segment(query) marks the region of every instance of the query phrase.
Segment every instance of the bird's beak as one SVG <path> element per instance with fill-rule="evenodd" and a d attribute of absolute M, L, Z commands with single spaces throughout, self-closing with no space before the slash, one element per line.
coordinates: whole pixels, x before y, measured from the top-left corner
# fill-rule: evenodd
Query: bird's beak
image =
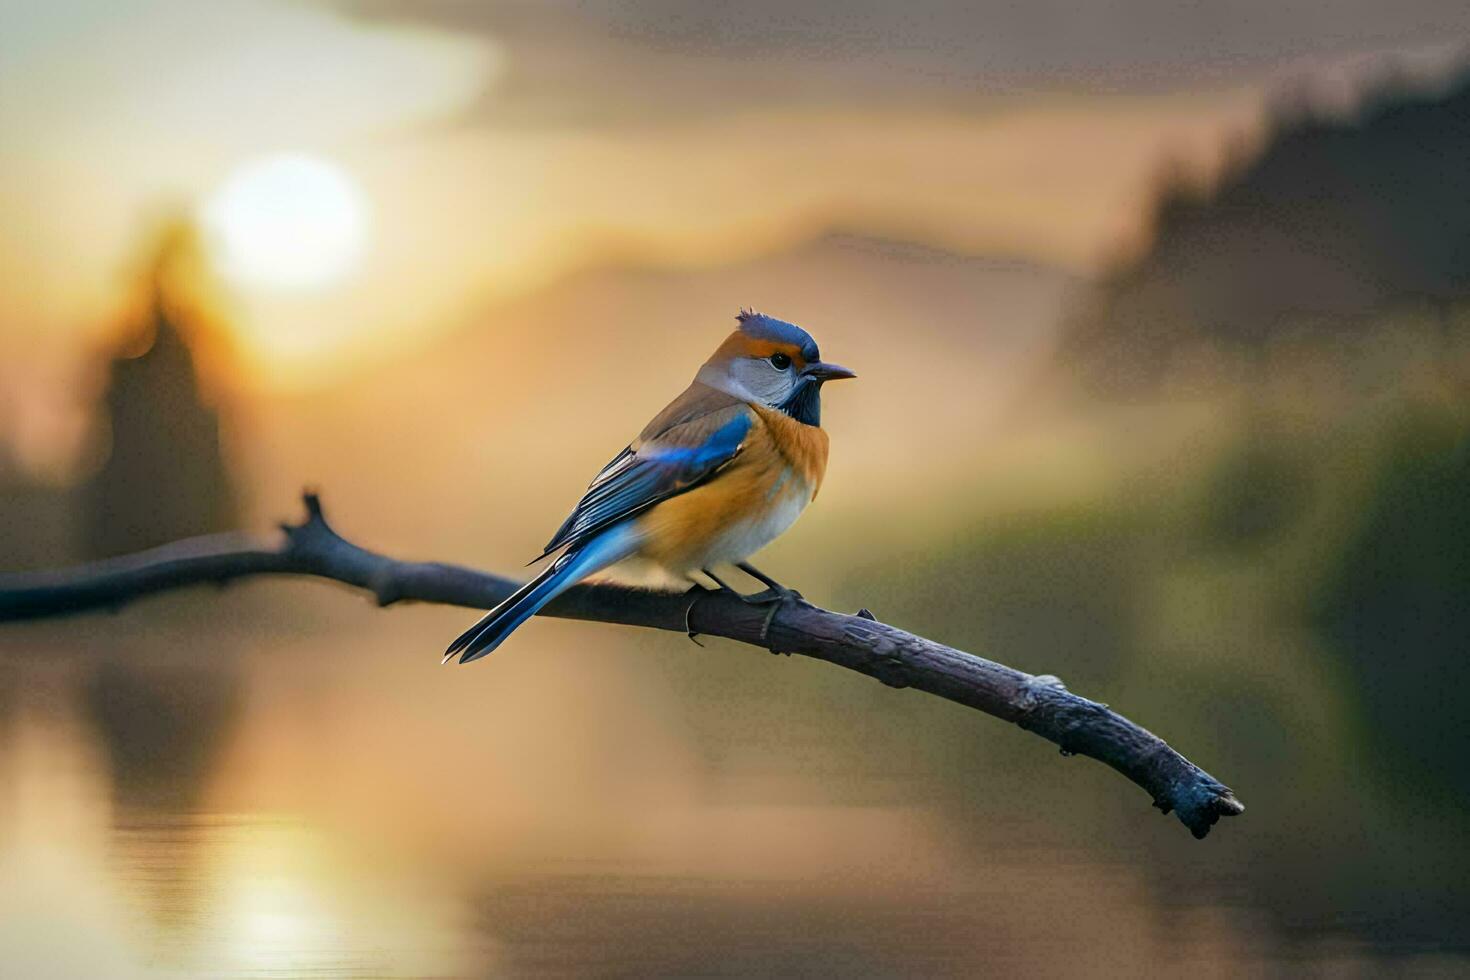
<path fill-rule="evenodd" d="M 802 374 L 822 382 L 834 380 L 856 378 L 855 372 L 836 364 L 821 361 L 808 365 Z"/>

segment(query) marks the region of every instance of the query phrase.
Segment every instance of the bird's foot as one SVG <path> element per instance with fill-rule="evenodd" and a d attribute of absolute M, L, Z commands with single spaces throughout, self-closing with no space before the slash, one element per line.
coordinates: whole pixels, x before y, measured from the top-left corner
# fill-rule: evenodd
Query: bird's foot
<path fill-rule="evenodd" d="M 789 600 L 804 601 L 804 597 L 797 591 L 784 586 L 749 563 L 745 562 L 739 562 L 735 566 L 744 573 L 760 582 L 768 588 L 762 592 L 746 598 L 748 602 L 754 600 L 758 604 Z"/>
<path fill-rule="evenodd" d="M 750 595 L 740 593 L 707 569 L 700 570 L 718 586 L 713 590 L 697 582 L 685 593 L 689 600 L 685 608 L 684 623 L 686 636 L 697 645 L 703 647 L 697 638 L 700 634 L 690 625 L 692 612 L 699 599 L 707 595 L 726 593 L 748 605 L 769 607 L 761 631 L 761 641 L 765 642 L 773 620 L 783 605 L 788 602 L 805 603 L 801 593 L 783 586 L 757 573 L 756 577 L 768 583 L 768 587 L 761 592 Z"/>
<path fill-rule="evenodd" d="M 801 593 L 793 589 L 782 587 L 769 587 L 761 592 L 747 595 L 743 594 L 736 594 L 741 601 L 751 605 L 765 605 L 789 601 L 804 602 L 804 598 Z"/>
<path fill-rule="evenodd" d="M 738 567 L 767 585 L 766 589 L 758 593 L 744 594 L 733 588 L 708 569 L 700 569 L 705 575 L 717 584 L 718 590 L 705 590 L 727 593 L 745 603 L 752 605 L 763 605 L 790 600 L 802 601 L 803 597 L 799 592 L 785 587 L 742 563 Z"/>

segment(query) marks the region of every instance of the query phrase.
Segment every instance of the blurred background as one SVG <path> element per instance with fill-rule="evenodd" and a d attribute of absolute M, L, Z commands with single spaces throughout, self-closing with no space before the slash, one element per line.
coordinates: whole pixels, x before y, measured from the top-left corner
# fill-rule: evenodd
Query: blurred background
<path fill-rule="evenodd" d="M 831 469 L 819 503 L 759 564 L 824 606 L 855 610 L 1032 672 L 1051 672 L 1151 728 L 1234 789 L 1249 810 L 1199 843 L 1113 772 L 967 709 L 815 663 L 649 632 L 538 619 L 474 669 L 439 669 L 439 651 L 476 613 L 418 605 L 381 611 L 347 590 L 299 580 L 183 592 L 106 614 L 0 628 L 0 974 L 8 976 L 432 976 L 625 974 L 1134 975 L 1147 971 L 1464 975 L 1470 942 L 1470 9 L 1461 2 L 1013 3 L 329 2 L 0 0 L 0 568 L 48 568 L 131 551 L 187 535 L 296 518 L 302 485 L 316 484 L 342 533 L 386 552 L 516 572 L 554 530 L 589 478 L 690 376 L 746 304 L 803 324 L 862 380 L 828 392 Z"/>

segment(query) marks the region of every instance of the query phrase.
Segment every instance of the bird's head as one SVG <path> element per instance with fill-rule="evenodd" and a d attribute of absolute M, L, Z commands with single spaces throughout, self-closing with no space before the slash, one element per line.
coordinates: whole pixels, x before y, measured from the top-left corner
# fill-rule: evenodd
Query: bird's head
<path fill-rule="evenodd" d="M 817 343 L 806 331 L 794 324 L 748 310 L 742 310 L 737 318 L 739 326 L 721 345 L 698 372 L 697 380 L 748 401 L 782 410 L 799 421 L 814 425 L 820 424 L 820 387 L 827 381 L 856 377 L 852 370 L 821 360 Z"/>

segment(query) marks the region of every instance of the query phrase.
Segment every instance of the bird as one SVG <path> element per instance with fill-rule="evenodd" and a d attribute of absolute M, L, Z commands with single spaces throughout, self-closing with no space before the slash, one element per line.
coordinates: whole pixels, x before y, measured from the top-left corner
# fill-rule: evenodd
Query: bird
<path fill-rule="evenodd" d="M 488 655 L 541 608 L 575 584 L 629 558 L 642 558 L 699 587 L 695 572 L 703 573 L 722 590 L 756 604 L 800 596 L 745 561 L 788 529 L 819 492 L 828 462 L 829 440 L 821 425 L 821 390 L 826 382 L 857 377 L 852 370 L 823 360 L 813 336 L 795 324 L 742 307 L 735 329 L 700 367 L 690 385 L 651 420 L 638 435 L 596 474 L 581 499 L 532 564 L 557 555 L 544 569 L 449 645 L 443 659 L 468 663 Z M 733 565 L 767 587 L 753 596 L 738 593 L 712 571 L 716 565 Z"/>

